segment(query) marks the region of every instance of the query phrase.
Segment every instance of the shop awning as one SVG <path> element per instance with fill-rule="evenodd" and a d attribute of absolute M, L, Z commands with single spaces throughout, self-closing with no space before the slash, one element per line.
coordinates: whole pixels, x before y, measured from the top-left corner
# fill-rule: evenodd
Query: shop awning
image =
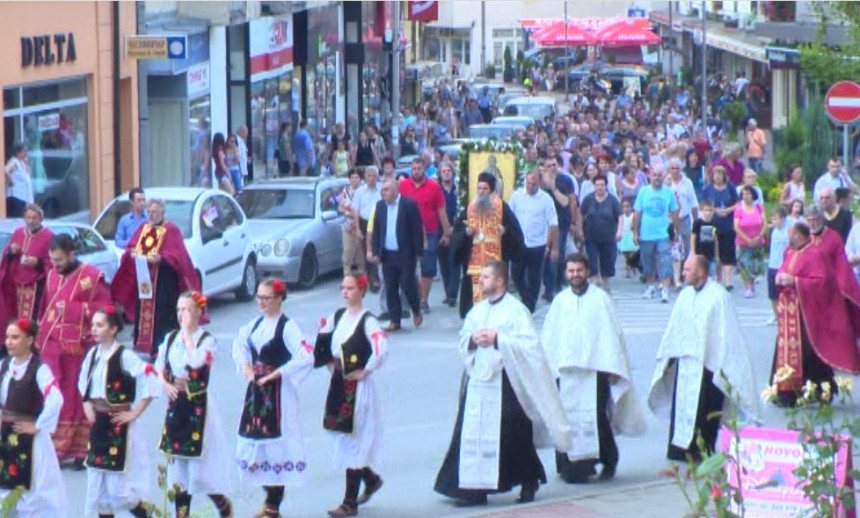
<path fill-rule="evenodd" d="M 596 32 L 594 36 L 598 44 L 605 46 L 638 46 L 643 45 L 658 44 L 662 42 L 661 38 L 648 28 L 643 28 L 640 23 L 629 21 L 622 21 L 610 25 L 603 29 Z"/>
<path fill-rule="evenodd" d="M 539 45 L 547 47 L 550 46 L 582 46 L 591 44 L 595 41 L 591 33 L 574 24 L 572 20 L 568 23 L 566 32 L 563 20 L 554 21 L 544 26 L 532 33 L 532 39 Z"/>

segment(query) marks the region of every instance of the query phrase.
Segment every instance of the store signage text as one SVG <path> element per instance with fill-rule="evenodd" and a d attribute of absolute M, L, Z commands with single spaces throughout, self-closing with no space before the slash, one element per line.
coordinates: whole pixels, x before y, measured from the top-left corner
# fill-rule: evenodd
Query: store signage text
<path fill-rule="evenodd" d="M 58 129 L 60 126 L 60 116 L 59 112 L 56 112 L 45 115 L 38 116 L 38 128 L 40 132 L 48 131 Z"/>
<path fill-rule="evenodd" d="M 72 62 L 76 60 L 76 50 L 73 33 L 67 33 L 69 34 L 59 33 L 52 35 L 44 35 L 28 37 L 21 37 L 21 67 L 49 65 L 57 63 Z"/>

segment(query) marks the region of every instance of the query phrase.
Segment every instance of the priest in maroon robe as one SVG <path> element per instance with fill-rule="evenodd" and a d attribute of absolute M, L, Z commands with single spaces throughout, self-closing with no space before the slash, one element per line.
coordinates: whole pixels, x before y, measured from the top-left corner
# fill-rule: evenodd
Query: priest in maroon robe
<path fill-rule="evenodd" d="M 777 307 L 778 331 L 773 370 L 775 372 L 784 367 L 791 367 L 793 373 L 790 378 L 778 383 L 778 403 L 793 405 L 805 382 L 811 381 L 820 386 L 822 382 L 830 383 L 832 393 L 837 392 L 833 378 L 835 370 L 856 374 L 860 372 L 860 351 L 857 346 L 860 335 L 860 286 L 846 260 L 834 262 L 832 257 L 828 257 L 826 248 L 815 244 L 812 231 L 806 222 L 800 221 L 793 225 L 790 232 L 791 247 L 786 250 L 783 263 L 776 277 L 779 294 Z"/>
<path fill-rule="evenodd" d="M 77 261 L 75 243 L 68 234 L 60 234 L 54 238 L 50 245 L 50 260 L 53 266 L 47 275 L 44 300 L 40 310 L 39 331 L 36 344 L 40 352 L 41 360 L 50 367 L 64 400 L 57 428 L 53 436 L 56 451 L 60 462 L 69 459 L 74 460 L 77 467 L 82 469 L 87 450 L 89 435 L 89 426 L 83 410 L 82 399 L 77 386 L 84 355 L 95 342 L 91 334 L 91 319 L 94 313 L 111 303 L 110 291 L 102 272 L 94 266 Z"/>
<path fill-rule="evenodd" d="M 167 333 L 179 327 L 176 312 L 176 306 L 179 295 L 186 291 L 201 291 L 200 281 L 184 243 L 182 233 L 176 225 L 164 219 L 165 209 L 164 200 L 152 199 L 147 202 L 148 222 L 140 226 L 130 240 L 121 259 L 120 266 L 111 285 L 112 295 L 123 307 L 129 320 L 134 321 L 134 345 L 137 352 L 153 355 Z M 139 277 L 136 268 L 135 256 L 145 256 L 148 267 L 150 282 L 138 282 Z M 140 293 L 151 294 L 151 298 L 141 298 Z"/>
<path fill-rule="evenodd" d="M 42 225 L 43 211 L 38 205 L 30 204 L 25 209 L 24 218 L 25 224 L 13 232 L 12 236 L 3 253 L 0 262 L 0 312 L 0 322 L 5 323 L 18 318 L 35 319 L 39 312 L 39 306 L 44 290 L 45 280 L 50 269 L 49 248 L 54 235 L 52 231 Z"/>

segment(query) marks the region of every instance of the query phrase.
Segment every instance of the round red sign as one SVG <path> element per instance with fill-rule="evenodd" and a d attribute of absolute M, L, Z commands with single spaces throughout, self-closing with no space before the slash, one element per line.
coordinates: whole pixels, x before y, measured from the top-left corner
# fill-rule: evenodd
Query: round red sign
<path fill-rule="evenodd" d="M 851 81 L 839 81 L 832 86 L 827 92 L 825 100 L 826 109 L 829 116 L 838 123 L 849 124 L 860 118 L 860 85 Z"/>

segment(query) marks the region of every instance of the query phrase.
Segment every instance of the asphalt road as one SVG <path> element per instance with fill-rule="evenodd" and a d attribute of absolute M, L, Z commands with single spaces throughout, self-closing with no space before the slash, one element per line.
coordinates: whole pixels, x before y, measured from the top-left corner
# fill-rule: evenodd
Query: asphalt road
<path fill-rule="evenodd" d="M 432 309 L 420 330 L 412 330 L 410 321 L 404 321 L 405 330 L 390 337 L 390 352 L 386 363 L 377 376 L 385 419 L 385 458 L 378 469 L 385 481 L 385 486 L 361 511 L 362 517 L 428 517 L 477 515 L 512 506 L 516 493 L 491 497 L 489 507 L 461 510 L 432 490 L 435 477 L 447 449 L 455 417 L 462 366 L 455 342 L 461 322 L 454 310 L 441 306 L 441 284 L 436 282 L 430 299 Z M 301 415 L 308 461 L 308 485 L 287 492 L 281 515 L 293 517 L 321 517 L 343 499 L 344 473 L 332 467 L 332 444 L 321 423 L 329 372 L 323 368 L 313 373 L 300 389 Z M 615 278 L 612 295 L 625 329 L 635 385 L 641 399 L 646 396 L 658 343 L 675 299 L 669 304 L 641 298 L 642 286 L 638 281 L 623 279 Z M 210 308 L 212 323 L 207 327 L 218 339 L 219 350 L 214 362 L 210 400 L 218 409 L 231 446 L 235 445 L 234 431 L 237 425 L 245 386 L 232 361 L 229 351 L 237 329 L 258 314 L 254 303 L 236 303 L 230 295 L 213 301 Z M 659 471 L 669 466 L 665 456 L 669 423 L 653 417 L 647 434 L 637 438 L 618 437 L 621 458 L 616 479 L 600 484 L 601 491 L 613 486 L 619 489 L 656 479 Z M 763 324 L 771 312 L 762 283 L 754 300 L 745 300 L 736 288 L 734 296 L 751 351 L 759 387 L 763 387 L 770 370 L 776 328 Z M 311 291 L 291 291 L 285 304 L 285 312 L 300 325 L 310 341 L 314 338 L 318 322 L 341 304 L 337 279 L 327 279 Z M 596 485 L 568 486 L 555 477 L 552 451 L 540 452 L 550 481 L 538 493 L 538 501 L 567 498 L 594 490 Z M 166 399 L 156 400 L 143 416 L 153 463 L 164 463 L 165 457 L 156 449 L 162 427 Z M 264 493 L 257 487 L 239 487 L 237 475 L 233 472 L 234 488 L 230 494 L 238 517 L 249 517 L 260 508 Z M 64 470 L 72 516 L 83 509 L 87 474 Z M 202 516 L 216 516 L 208 498 L 197 497 L 191 509 Z M 783 424 L 782 413 L 772 407 L 764 409 L 765 424 Z M 378 296 L 369 293 L 365 305 L 377 312 Z M 157 503 L 163 500 L 153 474 L 152 497 Z M 539 326 L 547 307 L 543 302 L 535 315 Z"/>

